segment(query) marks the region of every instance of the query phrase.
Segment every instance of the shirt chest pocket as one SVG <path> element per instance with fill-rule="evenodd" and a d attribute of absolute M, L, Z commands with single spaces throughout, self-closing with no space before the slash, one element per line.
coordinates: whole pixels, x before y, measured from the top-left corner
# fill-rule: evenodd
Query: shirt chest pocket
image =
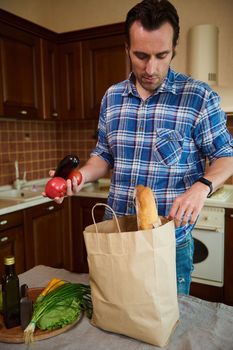
<path fill-rule="evenodd" d="M 156 132 L 156 138 L 153 144 L 153 155 L 154 161 L 165 165 L 170 166 L 175 164 L 178 163 L 182 152 L 184 140 L 184 138 L 179 132 L 175 130 L 165 129 L 157 129 Z"/>

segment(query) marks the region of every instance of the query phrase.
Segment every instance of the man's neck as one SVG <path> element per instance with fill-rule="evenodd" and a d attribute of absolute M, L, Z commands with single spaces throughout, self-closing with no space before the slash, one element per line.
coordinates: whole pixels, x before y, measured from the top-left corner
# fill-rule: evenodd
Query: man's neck
<path fill-rule="evenodd" d="M 139 95 L 144 101 L 153 94 L 153 92 L 146 90 L 136 81 L 136 84 L 135 84 L 137 91 Z"/>

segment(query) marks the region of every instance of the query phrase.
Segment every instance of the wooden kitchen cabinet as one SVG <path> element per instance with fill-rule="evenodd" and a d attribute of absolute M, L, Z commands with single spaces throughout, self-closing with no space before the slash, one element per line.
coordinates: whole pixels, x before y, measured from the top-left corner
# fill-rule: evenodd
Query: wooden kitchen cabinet
<path fill-rule="evenodd" d="M 222 287 L 218 287 L 204 284 L 192 282 L 191 285 L 190 290 L 190 294 L 193 296 L 206 300 L 214 302 L 224 302 L 224 288 Z"/>
<path fill-rule="evenodd" d="M 99 117 L 100 105 L 105 92 L 112 85 L 126 79 L 129 73 L 129 69 L 128 62 L 125 50 L 124 35 L 120 34 L 116 35 L 105 36 L 82 41 L 83 82 L 84 98 L 84 112 L 85 118 L 94 119 Z"/>
<path fill-rule="evenodd" d="M 106 90 L 113 84 L 125 79 L 128 74 L 128 68 L 124 44 L 124 35 L 110 35 L 106 37 L 100 37 L 84 40 L 75 41 L 65 44 L 60 44 L 60 65 L 61 69 L 60 74 L 61 102 L 61 109 L 62 119 L 98 119 L 101 101 Z"/>
<path fill-rule="evenodd" d="M 30 119 L 36 118 L 53 120 L 57 118 L 61 120 L 98 119 L 101 100 L 108 87 L 126 78 L 129 72 L 129 66 L 124 43 L 124 28 L 122 23 L 58 34 L 0 9 L 0 116 L 7 117 Z"/>
<path fill-rule="evenodd" d="M 226 209 L 225 214 L 225 257 L 224 262 L 225 266 L 224 271 L 224 303 L 228 304 L 233 306 L 233 260 L 232 256 L 233 248 L 233 209 Z"/>
<path fill-rule="evenodd" d="M 106 199 L 101 198 L 83 197 L 72 197 L 72 220 L 73 242 L 73 268 L 75 272 L 82 273 L 88 273 L 88 269 L 87 256 L 85 244 L 84 239 L 83 232 L 86 226 L 93 224 L 91 212 L 93 206 L 97 203 L 106 203 Z M 95 214 L 96 222 L 102 221 L 104 213 L 104 207 L 95 207 Z"/>
<path fill-rule="evenodd" d="M 15 256 L 15 260 L 16 272 L 17 274 L 21 273 L 25 271 L 25 260 L 24 241 L 24 237 L 23 216 L 22 211 L 19 211 L 8 214 L 2 215 L 0 217 L 0 277 L 4 270 L 4 257 L 10 255 Z"/>
<path fill-rule="evenodd" d="M 50 202 L 29 208 L 24 210 L 25 230 L 25 244 L 26 268 L 29 269 L 39 264 L 59 268 L 64 268 L 72 271 L 72 241 L 70 215 L 70 199 L 66 198 L 60 206 L 54 202 Z"/>
<path fill-rule="evenodd" d="M 60 118 L 60 100 L 59 77 L 60 73 L 59 66 L 59 60 L 58 47 L 56 43 L 48 40 L 41 39 L 42 57 L 42 72 L 43 94 L 44 102 L 43 109 L 43 113 L 44 119 L 56 120 Z"/>
<path fill-rule="evenodd" d="M 39 38 L 31 33 L 1 22 L 0 25 L 0 52 L 1 50 L 0 59 L 0 114 L 6 117 L 17 117 L 27 119 L 42 117 L 42 99 L 41 76 L 41 66 L 40 43 Z"/>
<path fill-rule="evenodd" d="M 65 120 L 69 120 L 80 119 L 83 117 L 83 101 L 82 78 L 81 55 L 81 42 L 71 42 L 73 43 L 61 44 L 59 49 L 60 65 L 60 76 L 61 110 L 61 119 Z"/>

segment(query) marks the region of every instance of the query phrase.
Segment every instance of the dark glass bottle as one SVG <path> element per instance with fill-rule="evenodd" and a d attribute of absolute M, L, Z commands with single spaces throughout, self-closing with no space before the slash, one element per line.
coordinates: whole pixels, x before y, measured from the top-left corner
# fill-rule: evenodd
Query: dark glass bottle
<path fill-rule="evenodd" d="M 4 323 L 6 328 L 10 328 L 20 325 L 20 304 L 19 283 L 19 279 L 15 271 L 15 258 L 12 256 L 4 257 L 5 273 L 2 278 L 2 291 L 3 311 Z"/>

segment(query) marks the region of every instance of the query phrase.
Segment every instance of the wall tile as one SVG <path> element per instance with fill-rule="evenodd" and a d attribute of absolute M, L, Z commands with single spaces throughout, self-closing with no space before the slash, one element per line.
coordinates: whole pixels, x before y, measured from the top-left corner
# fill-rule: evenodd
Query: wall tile
<path fill-rule="evenodd" d="M 95 147 L 96 137 L 97 121 L 86 120 L 82 120 L 67 122 L 22 121 L 0 120 L 0 186 L 10 184 L 15 180 L 15 175 L 14 162 L 18 159 L 20 176 L 22 179 L 24 171 L 26 171 L 28 180 L 38 179 L 48 177 L 48 173 L 49 169 L 55 168 L 58 161 L 68 154 L 77 154 L 80 159 L 81 166 L 87 160 L 91 151 Z M 233 116 L 228 119 L 228 128 L 233 136 Z M 233 184 L 233 177 L 226 182 Z"/>
<path fill-rule="evenodd" d="M 48 173 L 49 169 L 55 168 L 58 161 L 68 154 L 74 153 L 78 155 L 82 164 L 86 161 L 92 148 L 94 147 L 96 141 L 93 137 L 97 126 L 97 121 L 58 122 L 28 121 L 0 120 L 0 186 L 10 184 L 15 180 L 15 175 L 14 162 L 18 159 L 20 176 L 22 179 L 24 171 L 26 171 L 28 180 L 38 179 L 48 177 Z"/>

